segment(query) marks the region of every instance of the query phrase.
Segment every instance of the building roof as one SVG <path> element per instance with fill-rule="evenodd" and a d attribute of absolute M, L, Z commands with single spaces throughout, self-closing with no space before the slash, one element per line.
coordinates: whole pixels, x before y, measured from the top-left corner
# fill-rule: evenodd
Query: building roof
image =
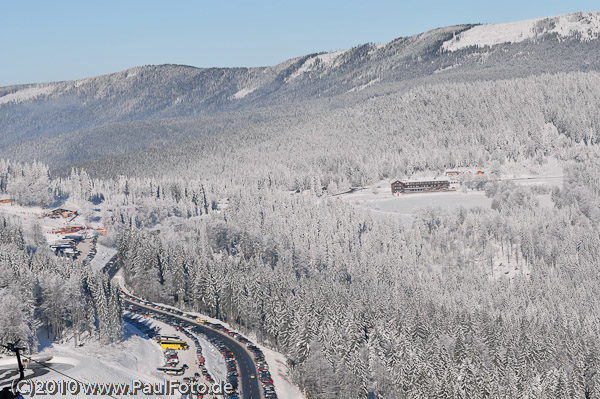
<path fill-rule="evenodd" d="M 392 182 L 392 184 L 397 182 L 404 183 L 414 183 L 423 182 L 421 183 L 428 182 L 439 182 L 443 183 L 448 182 L 450 181 L 447 179 L 425 178 L 427 179 L 410 179 L 396 180 Z"/>

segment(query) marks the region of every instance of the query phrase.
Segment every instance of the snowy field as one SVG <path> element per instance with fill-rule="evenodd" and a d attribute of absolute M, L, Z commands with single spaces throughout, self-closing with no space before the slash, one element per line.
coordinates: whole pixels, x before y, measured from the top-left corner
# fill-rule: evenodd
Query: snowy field
<path fill-rule="evenodd" d="M 410 226 L 414 220 L 413 212 L 421 208 L 430 207 L 438 207 L 444 209 L 452 209 L 458 206 L 462 206 L 466 208 L 483 207 L 490 207 L 492 200 L 486 197 L 483 191 L 452 192 L 417 193 L 395 196 L 391 194 L 391 187 L 382 183 L 375 194 L 372 189 L 365 189 L 340 196 L 344 201 L 356 204 L 363 208 L 370 210 L 374 218 L 379 219 L 384 219 L 392 216 L 399 217 L 405 226 Z"/>
<path fill-rule="evenodd" d="M 10 204 L 0 204 L 0 215 L 7 216 L 12 216 L 17 217 L 22 220 L 23 225 L 29 226 L 36 223 L 41 224 L 43 220 L 42 216 L 45 211 L 40 207 L 26 207 L 18 205 Z"/>
<path fill-rule="evenodd" d="M 421 208 L 432 207 L 450 210 L 460 206 L 469 209 L 477 207 L 489 208 L 492 202 L 492 198 L 487 198 L 483 191 L 468 190 L 464 192 L 460 187 L 455 191 L 446 192 L 414 193 L 396 196 L 391 194 L 391 180 L 385 180 L 376 183 L 369 187 L 336 197 L 369 210 L 375 219 L 381 220 L 390 217 L 398 217 L 406 227 L 411 226 L 414 219 L 414 212 Z M 550 187 L 562 187 L 564 179 L 563 174 L 563 168 L 559 161 L 554 158 L 547 158 L 545 164 L 539 165 L 529 162 L 524 162 L 517 164 L 506 164 L 501 169 L 500 180 L 513 181 L 517 185 L 544 185 Z M 541 206 L 553 207 L 550 195 L 537 195 Z M 413 178 L 426 180 L 433 179 L 447 179 L 447 177 L 439 175 L 435 176 L 425 173 L 413 176 Z"/>

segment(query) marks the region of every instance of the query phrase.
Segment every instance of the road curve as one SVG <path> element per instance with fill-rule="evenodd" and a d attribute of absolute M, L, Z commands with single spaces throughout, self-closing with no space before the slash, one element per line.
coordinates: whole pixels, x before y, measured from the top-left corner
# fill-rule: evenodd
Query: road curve
<path fill-rule="evenodd" d="M 125 296 L 121 296 L 123 303 L 131 304 L 156 314 L 160 314 L 177 318 L 195 327 L 207 336 L 216 338 L 222 341 L 230 351 L 234 353 L 240 374 L 241 396 L 245 399 L 263 399 L 262 388 L 258 378 L 250 379 L 250 375 L 258 376 L 257 368 L 250 354 L 246 348 L 236 340 L 230 336 L 217 330 L 215 330 L 193 319 L 184 316 L 180 316 L 164 310 L 154 308 L 141 303 L 130 300 Z M 102 271 L 107 274 L 110 280 L 112 280 L 118 269 L 117 255 L 114 255 L 103 268 Z"/>
<path fill-rule="evenodd" d="M 258 376 L 256 367 L 252 358 L 246 349 L 238 342 L 233 338 L 226 334 L 220 332 L 192 319 L 148 306 L 144 304 L 122 297 L 123 302 L 129 304 L 136 306 L 152 313 L 174 317 L 186 322 L 191 326 L 197 327 L 202 333 L 210 337 L 214 337 L 220 340 L 226 345 L 229 350 L 233 352 L 237 362 L 240 373 L 240 382 L 242 389 L 242 397 L 246 399 L 261 399 L 262 388 L 258 379 L 251 379 L 250 375 Z"/>

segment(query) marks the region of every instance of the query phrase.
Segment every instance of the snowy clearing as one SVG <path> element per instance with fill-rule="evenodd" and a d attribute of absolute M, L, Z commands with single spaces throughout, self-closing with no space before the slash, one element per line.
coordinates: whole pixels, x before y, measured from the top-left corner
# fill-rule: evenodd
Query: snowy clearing
<path fill-rule="evenodd" d="M 468 190 L 464 193 L 460 186 L 455 191 L 405 194 L 397 196 L 391 194 L 391 182 L 397 179 L 383 180 L 373 184 L 370 187 L 339 195 L 338 198 L 369 210 L 375 219 L 383 219 L 392 215 L 400 218 L 403 224 L 407 227 L 411 225 L 414 218 L 413 213 L 420 208 L 431 207 L 437 207 L 447 210 L 462 206 L 468 209 L 479 207 L 489 208 L 492 202 L 492 198 L 487 198 L 483 191 Z M 564 180 L 563 164 L 554 157 L 547 157 L 542 165 L 537 164 L 532 161 L 526 161 L 518 163 L 507 163 L 500 168 L 500 180 L 511 181 L 519 185 L 543 185 L 551 187 L 562 187 Z M 448 179 L 448 177 L 428 172 L 423 172 L 412 176 L 410 180 Z M 541 206 L 554 207 L 550 195 L 538 195 Z M 478 168 L 469 168 L 475 170 Z M 465 168 L 457 168 L 461 170 Z"/>
<path fill-rule="evenodd" d="M 0 97 L 0 105 L 9 103 L 13 102 L 15 103 L 34 100 L 42 96 L 48 95 L 52 93 L 56 90 L 56 85 L 37 85 L 32 87 L 28 87 L 6 95 Z"/>
<path fill-rule="evenodd" d="M 256 90 L 256 88 L 243 88 L 231 96 L 231 99 L 235 99 L 235 100 L 244 98 L 245 97 L 250 94 Z"/>
<path fill-rule="evenodd" d="M 335 65 L 336 59 L 348 50 L 341 50 L 338 51 L 317 55 L 308 59 L 295 71 L 287 79 L 286 77 L 286 82 L 290 81 L 300 76 L 305 73 L 318 70 L 324 70 L 331 67 Z"/>
<path fill-rule="evenodd" d="M 470 190 L 466 193 L 460 192 L 447 192 L 417 193 L 395 196 L 391 194 L 391 189 L 388 184 L 377 184 L 382 188 L 376 188 L 377 194 L 373 193 L 373 189 L 365 189 L 339 196 L 344 200 L 358 205 L 371 211 L 374 218 L 382 219 L 394 215 L 400 217 L 405 226 L 410 226 L 414 218 L 413 212 L 420 208 L 428 207 L 439 207 L 443 209 L 452 209 L 459 206 L 467 208 L 482 207 L 490 207 L 492 200 L 486 197 L 484 192 Z"/>
<path fill-rule="evenodd" d="M 448 51 L 454 51 L 471 46 L 483 47 L 504 43 L 516 43 L 535 38 L 537 34 L 550 33 L 555 33 L 562 37 L 572 36 L 576 33 L 580 35 L 580 40 L 585 41 L 595 39 L 600 35 L 600 12 L 592 13 L 575 13 L 549 18 L 539 18 L 513 22 L 484 25 L 479 25 L 460 33 L 450 40 L 443 43 L 442 49 Z"/>

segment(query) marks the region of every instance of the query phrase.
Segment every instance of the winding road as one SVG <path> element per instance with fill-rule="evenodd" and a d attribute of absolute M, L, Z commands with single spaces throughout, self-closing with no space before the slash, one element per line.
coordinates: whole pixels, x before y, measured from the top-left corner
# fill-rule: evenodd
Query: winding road
<path fill-rule="evenodd" d="M 235 339 L 221 331 L 215 330 L 193 319 L 149 306 L 145 304 L 133 301 L 124 296 L 122 297 L 123 303 L 134 305 L 147 311 L 156 314 L 161 314 L 179 319 L 194 327 L 207 336 L 216 338 L 223 342 L 228 349 L 233 352 L 240 372 L 240 394 L 243 399 L 263 399 L 263 390 L 258 378 L 250 378 L 251 375 L 258 376 L 257 369 L 252 357 L 244 345 L 240 343 Z M 117 264 L 115 255 L 106 265 L 102 270 L 108 274 L 109 278 L 113 279 L 117 271 Z"/>
<path fill-rule="evenodd" d="M 233 338 L 226 334 L 208 327 L 203 324 L 184 316 L 179 316 L 169 312 L 158 309 L 130 300 L 126 298 L 122 298 L 124 303 L 134 305 L 147 311 L 152 313 L 165 315 L 179 319 L 195 327 L 204 334 L 209 337 L 214 337 L 220 340 L 226 345 L 228 349 L 234 353 L 240 371 L 241 393 L 242 397 L 246 399 L 261 399 L 262 388 L 258 379 L 251 379 L 250 375 L 258 375 L 256 367 L 251 356 L 243 346 Z"/>

